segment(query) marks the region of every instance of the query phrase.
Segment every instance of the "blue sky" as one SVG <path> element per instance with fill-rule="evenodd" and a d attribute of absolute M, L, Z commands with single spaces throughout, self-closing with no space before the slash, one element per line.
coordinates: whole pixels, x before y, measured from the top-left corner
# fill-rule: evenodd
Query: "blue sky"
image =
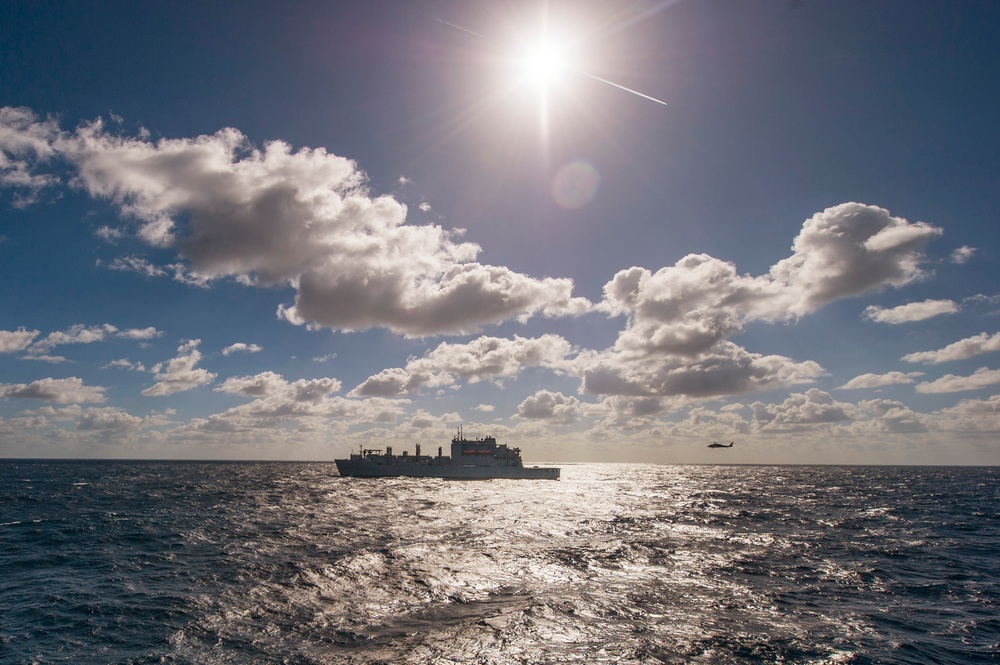
<path fill-rule="evenodd" d="M 1000 5 L 988 2 L 463 2 L 427 2 L 3 3 L 0 15 L 0 456 L 63 457 L 328 459 L 392 439 L 397 449 L 445 443 L 457 426 L 522 447 L 527 461 L 586 461 L 1000 464 L 1000 349 L 997 211 L 1000 206 Z M 535 54 L 543 41 L 556 56 L 548 65 Z M 725 452 L 705 448 L 716 439 L 738 442 Z"/>

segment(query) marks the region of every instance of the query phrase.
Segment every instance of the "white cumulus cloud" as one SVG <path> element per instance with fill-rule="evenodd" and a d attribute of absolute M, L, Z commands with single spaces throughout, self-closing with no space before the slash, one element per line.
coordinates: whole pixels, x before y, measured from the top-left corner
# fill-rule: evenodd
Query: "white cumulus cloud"
<path fill-rule="evenodd" d="M 541 419 L 557 423 L 572 423 L 578 419 L 582 407 L 578 398 L 566 396 L 560 392 L 554 392 L 546 390 L 540 390 L 520 403 L 517 410 L 518 416 L 527 419 Z"/>
<path fill-rule="evenodd" d="M 305 379 L 290 381 L 273 372 L 265 372 L 252 376 L 230 378 L 217 387 L 216 391 L 247 397 L 254 397 L 253 401 L 233 408 L 209 418 L 192 421 L 192 428 L 204 431 L 234 431 L 272 428 L 284 421 L 317 418 L 338 418 L 354 423 L 393 423 L 403 415 L 406 400 L 386 400 L 377 398 L 362 400 L 347 399 L 333 395 L 341 389 L 341 382 L 333 378 Z"/>
<path fill-rule="evenodd" d="M 145 341 L 159 337 L 163 334 L 154 327 L 120 330 L 116 326 L 109 324 L 103 324 L 91 326 L 76 324 L 65 330 L 52 332 L 31 344 L 26 350 L 31 359 L 35 359 L 55 361 L 64 361 L 64 358 L 47 355 L 49 351 L 58 346 L 74 344 L 89 344 L 106 341 L 113 338 L 137 341 Z M 0 343 L 4 339 L 0 334 Z"/>
<path fill-rule="evenodd" d="M 153 366 L 151 371 L 154 375 L 155 384 L 140 393 L 144 396 L 164 396 L 193 389 L 211 383 L 217 375 L 196 366 L 201 359 L 201 353 L 196 349 L 201 340 L 189 340 L 177 348 L 178 355 L 165 363 L 159 363 Z"/>
<path fill-rule="evenodd" d="M 900 287 L 925 277 L 926 273 L 920 266 L 927 259 L 922 252 L 929 241 L 941 235 L 942 230 L 924 222 L 912 222 L 890 215 L 886 209 L 858 203 L 845 203 L 827 209 L 808 219 L 793 244 L 794 255 L 777 263 L 770 271 L 770 276 L 790 293 L 793 312 L 799 316 L 839 299 L 881 289 L 887 286 Z"/>
<path fill-rule="evenodd" d="M 993 385 L 1000 384 L 1000 371 L 983 367 L 976 370 L 972 375 L 964 376 L 949 374 L 935 380 L 918 384 L 915 388 L 918 393 L 948 393 L 975 390 Z"/>
<path fill-rule="evenodd" d="M 405 368 L 390 368 L 370 377 L 351 392 L 352 396 L 396 397 L 412 393 L 425 386 L 436 387 L 453 385 L 459 379 L 473 383 L 485 380 L 498 381 L 515 377 L 527 367 L 559 368 L 564 366 L 571 349 L 569 343 L 559 335 L 547 334 L 536 338 L 525 338 L 515 335 L 513 339 L 507 339 L 485 336 L 464 344 L 443 343 L 419 358 L 410 359 Z"/>
<path fill-rule="evenodd" d="M 59 181 L 56 175 L 37 173 L 37 167 L 47 162 L 54 154 L 53 142 L 59 135 L 58 123 L 52 118 L 41 120 L 29 109 L 21 107 L 2 107 L 0 111 L 0 186 L 18 189 L 13 202 L 18 207 L 29 205 L 37 199 L 39 191 Z"/>
<path fill-rule="evenodd" d="M 808 314 L 831 302 L 892 286 L 898 287 L 925 277 L 923 247 L 941 231 L 925 222 L 911 223 L 875 206 L 847 203 L 826 209 L 805 221 L 793 245 L 793 255 L 776 263 L 765 276 L 740 275 L 733 264 L 703 254 L 686 256 L 673 265 L 654 272 L 637 266 L 620 272 L 604 286 L 604 298 L 597 308 L 613 315 L 625 315 L 626 324 L 611 350 L 579 357 L 576 364 L 585 392 L 604 395 L 708 397 L 743 393 L 810 382 L 825 372 L 811 360 L 800 363 L 779 355 L 764 356 L 752 353 L 728 341 L 750 321 L 778 322 Z"/>
<path fill-rule="evenodd" d="M 951 257 L 952 262 L 958 264 L 963 264 L 970 260 L 977 250 L 969 246 L 963 246 L 958 248 L 957 248 L 952 252 Z"/>
<path fill-rule="evenodd" d="M 14 353 L 25 350 L 39 334 L 38 330 L 29 331 L 22 327 L 15 331 L 6 331 L 0 330 L 0 353 Z"/>
<path fill-rule="evenodd" d="M 958 341 L 938 350 L 912 353 L 903 356 L 902 360 L 909 362 L 929 364 L 938 364 L 951 361 L 968 359 L 976 356 L 1000 350 L 1000 333 L 996 333 L 991 336 L 984 332 L 977 335 Z"/>
<path fill-rule="evenodd" d="M 124 369 L 132 371 L 138 371 L 143 372 L 147 371 L 144 365 L 140 362 L 134 363 L 126 358 L 121 358 L 109 362 L 101 367 L 103 368 L 111 368 Z"/>
<path fill-rule="evenodd" d="M 841 390 L 862 389 L 866 389 L 877 388 L 891 385 L 908 384 L 913 384 L 915 379 L 924 375 L 922 372 L 916 372 L 904 373 L 895 371 L 882 374 L 867 373 L 855 377 L 846 383 L 836 388 Z"/>
<path fill-rule="evenodd" d="M 573 296 L 571 279 L 538 279 L 503 268 L 476 263 L 479 246 L 459 240 L 460 233 L 432 225 L 407 224 L 405 206 L 390 196 L 372 196 L 365 187 L 366 177 L 355 162 L 318 148 L 295 149 L 279 140 L 257 148 L 238 130 L 227 128 L 210 135 L 152 141 L 147 136 L 129 137 L 108 133 L 99 120 L 66 132 L 22 109 L 6 109 L 0 120 L 0 146 L 7 160 L 8 182 L 55 155 L 75 169 L 75 182 L 93 197 L 109 200 L 134 227 L 135 236 L 152 246 L 173 249 L 190 268 L 176 273 L 194 284 L 225 276 L 260 284 L 292 283 L 297 289 L 294 304 L 279 308 L 279 315 L 292 323 L 312 323 L 349 331 L 381 326 L 409 336 L 474 332 L 485 325 L 537 315 L 558 316 L 575 315 L 590 310 L 590 302 Z M 163 268 L 133 257 L 111 263 L 109 267 L 157 275 Z"/>
<path fill-rule="evenodd" d="M 661 354 L 628 354 L 615 351 L 593 354 L 582 354 L 574 362 L 574 372 L 583 379 L 583 391 L 590 394 L 659 397 L 683 396 L 697 398 L 704 398 L 747 393 L 811 382 L 826 374 L 822 367 L 813 361 L 797 362 L 785 356 L 754 354 L 730 342 L 723 341 L 714 345 L 710 350 L 692 357 Z"/>
<path fill-rule="evenodd" d="M 338 379 L 326 378 L 288 382 L 279 374 L 268 371 L 253 376 L 229 378 L 217 387 L 215 391 L 253 397 L 277 398 L 294 402 L 316 402 L 341 389 L 342 385 Z"/>
<path fill-rule="evenodd" d="M 136 256 L 117 257 L 111 262 L 107 264 L 107 268 L 111 270 L 123 272 L 132 272 L 149 277 L 160 277 L 168 274 L 164 268 L 154 265 L 146 259 Z M 102 261 L 98 261 L 99 266 L 105 265 Z M 122 231 L 117 231 L 119 235 L 123 235 Z"/>
<path fill-rule="evenodd" d="M 240 352 L 245 353 L 256 353 L 260 352 L 264 349 L 256 344 L 249 344 L 238 342 L 224 348 L 222 352 L 223 356 L 228 356 L 234 353 Z"/>
<path fill-rule="evenodd" d="M 139 428 L 145 421 L 141 418 L 133 416 L 118 408 L 112 407 L 90 408 L 81 413 L 76 429 L 83 431 L 119 432 L 128 432 Z"/>
<path fill-rule="evenodd" d="M 88 344 L 103 341 L 118 330 L 115 326 L 108 324 L 93 326 L 88 326 L 77 324 L 64 331 L 53 332 L 31 345 L 27 352 L 32 355 L 42 355 L 57 346 L 72 344 Z"/>
<path fill-rule="evenodd" d="M 927 431 L 928 427 L 923 414 L 918 414 L 900 402 L 893 400 L 875 399 L 877 400 L 863 401 L 858 404 L 859 411 L 871 415 L 871 424 L 876 431 L 895 433 L 914 433 Z"/>
<path fill-rule="evenodd" d="M 98 386 L 86 386 L 81 378 L 71 377 L 63 379 L 44 378 L 27 384 L 0 384 L 0 397 L 8 398 L 33 399 L 63 404 L 105 402 L 104 393 L 106 389 Z"/>
<path fill-rule="evenodd" d="M 764 430 L 794 430 L 807 425 L 840 423 L 855 420 L 856 410 L 853 405 L 836 401 L 830 394 L 814 388 L 802 393 L 794 393 L 781 404 L 764 404 L 758 401 L 751 405 L 755 420 Z"/>
<path fill-rule="evenodd" d="M 160 337 L 163 333 L 154 327 L 148 327 L 140 329 L 128 329 L 121 331 L 116 334 L 116 337 L 131 340 L 148 340 Z"/>
<path fill-rule="evenodd" d="M 932 300 L 910 303 L 892 308 L 885 308 L 873 305 L 865 308 L 863 316 L 877 323 L 898 324 L 921 321 L 945 314 L 955 313 L 959 311 L 959 305 L 951 300 L 944 299 L 942 300 Z"/>

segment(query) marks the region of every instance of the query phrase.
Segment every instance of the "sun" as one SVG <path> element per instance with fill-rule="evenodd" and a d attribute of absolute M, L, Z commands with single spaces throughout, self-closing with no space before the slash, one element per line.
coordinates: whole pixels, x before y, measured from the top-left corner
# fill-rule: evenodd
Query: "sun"
<path fill-rule="evenodd" d="M 518 51 L 518 56 L 515 60 L 516 71 L 520 80 L 545 90 L 555 84 L 560 82 L 570 70 L 569 52 L 565 44 L 549 35 L 544 35 L 533 43 L 522 46 Z"/>

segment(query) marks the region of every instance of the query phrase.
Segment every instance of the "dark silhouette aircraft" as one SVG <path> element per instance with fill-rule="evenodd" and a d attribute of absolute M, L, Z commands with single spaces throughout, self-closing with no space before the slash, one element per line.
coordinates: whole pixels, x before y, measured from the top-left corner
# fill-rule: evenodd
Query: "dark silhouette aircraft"
<path fill-rule="evenodd" d="M 732 441 L 727 445 L 715 442 L 714 442 L 706 447 L 710 448 L 729 448 L 733 447 L 734 443 Z"/>

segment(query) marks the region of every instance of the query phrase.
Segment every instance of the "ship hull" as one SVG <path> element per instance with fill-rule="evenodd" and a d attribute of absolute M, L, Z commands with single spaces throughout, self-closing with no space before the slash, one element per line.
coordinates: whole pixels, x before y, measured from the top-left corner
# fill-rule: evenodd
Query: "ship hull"
<path fill-rule="evenodd" d="M 467 466 L 412 463 L 378 464 L 365 459 L 335 459 L 339 474 L 344 477 L 372 478 L 395 477 L 434 478 L 461 480 L 520 479 L 555 480 L 559 478 L 560 468 L 532 467 L 507 467 L 467 465 Z"/>

